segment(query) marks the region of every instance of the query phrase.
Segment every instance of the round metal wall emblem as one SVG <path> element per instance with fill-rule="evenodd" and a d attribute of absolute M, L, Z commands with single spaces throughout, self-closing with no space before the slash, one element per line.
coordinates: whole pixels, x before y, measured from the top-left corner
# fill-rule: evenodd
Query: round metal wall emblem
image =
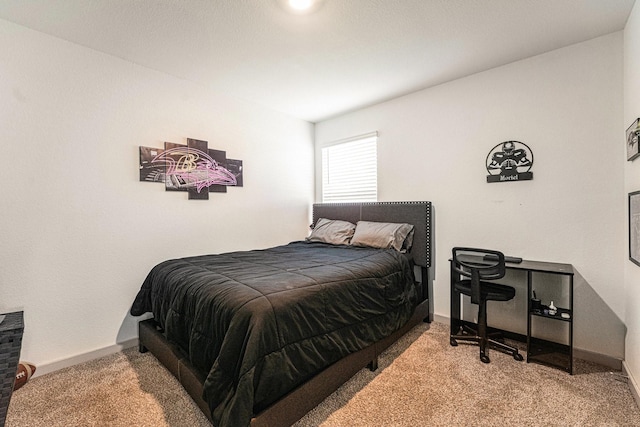
<path fill-rule="evenodd" d="M 505 141 L 495 146 L 488 154 L 486 160 L 486 167 L 489 174 L 487 177 L 487 182 L 499 182 L 529 180 L 533 179 L 533 173 L 530 171 L 533 164 L 533 154 L 530 148 L 524 143 L 517 141 Z"/>

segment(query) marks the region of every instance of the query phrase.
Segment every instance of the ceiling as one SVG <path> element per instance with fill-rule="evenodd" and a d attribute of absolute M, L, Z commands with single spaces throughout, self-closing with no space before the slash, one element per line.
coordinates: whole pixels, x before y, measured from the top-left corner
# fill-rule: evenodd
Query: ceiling
<path fill-rule="evenodd" d="M 313 14 L 299 15 L 288 13 L 277 0 L 3 0 L 0 4 L 0 18 L 57 37 L 242 98 L 311 122 L 316 122 L 353 110 L 525 58 L 623 29 L 635 0 L 326 0 Z"/>

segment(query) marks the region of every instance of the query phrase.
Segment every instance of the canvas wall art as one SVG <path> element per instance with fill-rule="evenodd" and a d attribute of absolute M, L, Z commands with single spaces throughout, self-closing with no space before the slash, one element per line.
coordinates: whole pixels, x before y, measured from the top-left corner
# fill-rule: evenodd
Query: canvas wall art
<path fill-rule="evenodd" d="M 209 192 L 226 192 L 228 186 L 243 187 L 243 160 L 227 159 L 225 151 L 209 149 L 207 141 L 192 139 L 188 139 L 186 145 L 166 142 L 163 149 L 143 146 L 139 146 L 140 162 L 140 181 L 164 183 L 166 191 L 184 191 L 189 193 L 189 199 L 209 199 Z"/>

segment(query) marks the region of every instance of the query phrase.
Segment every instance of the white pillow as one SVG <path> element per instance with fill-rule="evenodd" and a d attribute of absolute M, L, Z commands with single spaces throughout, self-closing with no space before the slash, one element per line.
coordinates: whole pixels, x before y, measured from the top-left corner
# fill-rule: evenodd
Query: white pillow
<path fill-rule="evenodd" d="M 404 223 L 386 223 L 380 222 L 358 221 L 351 243 L 354 246 L 364 246 L 378 248 L 393 248 L 399 251 L 409 250 L 412 244 L 414 227 L 413 225 Z"/>

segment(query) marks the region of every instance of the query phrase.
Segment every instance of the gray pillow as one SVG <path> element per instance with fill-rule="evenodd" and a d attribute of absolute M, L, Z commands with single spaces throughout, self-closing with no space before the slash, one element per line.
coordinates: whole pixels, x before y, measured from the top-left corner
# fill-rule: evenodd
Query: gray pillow
<path fill-rule="evenodd" d="M 405 252 L 411 248 L 413 238 L 414 226 L 410 224 L 402 223 L 386 223 L 380 222 L 358 221 L 353 238 L 351 240 L 351 245 L 356 246 L 364 246 L 378 248 L 393 248 L 399 251 Z"/>
<path fill-rule="evenodd" d="M 343 244 L 348 245 L 352 237 L 353 237 L 356 226 L 352 223 L 340 220 L 331 220 L 324 218 L 317 219 L 317 221 L 310 235 L 310 236 L 305 239 L 310 242 L 320 242 L 334 244 Z"/>

